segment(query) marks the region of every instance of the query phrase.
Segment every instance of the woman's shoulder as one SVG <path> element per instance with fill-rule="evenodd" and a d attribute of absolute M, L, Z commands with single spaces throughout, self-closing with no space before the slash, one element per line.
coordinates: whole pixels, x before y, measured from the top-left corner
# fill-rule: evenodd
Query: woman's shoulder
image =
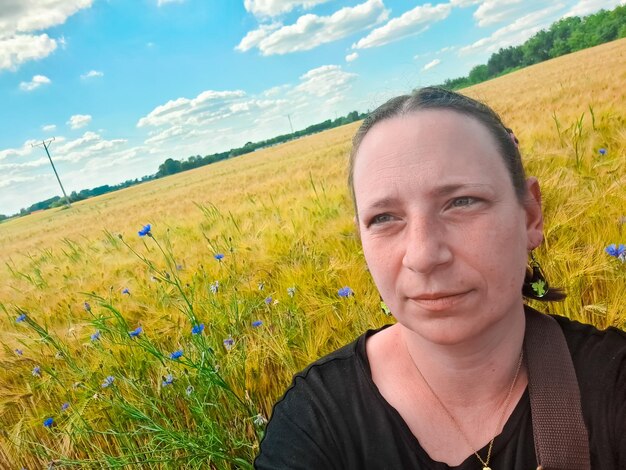
<path fill-rule="evenodd" d="M 345 388 L 350 386 L 349 382 L 357 380 L 365 374 L 369 375 L 369 365 L 365 351 L 365 345 L 368 338 L 390 326 L 386 325 L 381 328 L 368 330 L 362 334 L 350 343 L 316 360 L 294 375 L 290 386 L 284 394 L 283 400 L 293 388 L 312 387 L 316 388 L 321 387 L 327 389 L 331 387 L 337 388 L 341 387 Z M 341 377 L 341 381 L 335 381 Z"/>
<path fill-rule="evenodd" d="M 626 332 L 614 327 L 599 329 L 591 325 L 572 320 L 562 316 L 553 316 L 562 329 L 569 348 L 582 391 L 601 395 L 626 397 Z"/>
<path fill-rule="evenodd" d="M 590 443 L 596 454 L 595 458 L 604 460 L 605 464 L 597 468 L 626 468 L 626 332 L 613 327 L 602 330 L 590 325 L 571 320 L 564 317 L 554 316 L 564 333 L 572 358 L 578 381 L 584 418 L 590 433 Z"/>
<path fill-rule="evenodd" d="M 570 350 L 573 354 L 585 352 L 587 355 L 591 353 L 604 355 L 611 350 L 616 354 L 626 354 L 626 332 L 614 327 L 609 327 L 605 329 L 599 329 L 592 325 L 573 320 L 563 316 L 551 315 L 559 324 L 564 334 Z"/>

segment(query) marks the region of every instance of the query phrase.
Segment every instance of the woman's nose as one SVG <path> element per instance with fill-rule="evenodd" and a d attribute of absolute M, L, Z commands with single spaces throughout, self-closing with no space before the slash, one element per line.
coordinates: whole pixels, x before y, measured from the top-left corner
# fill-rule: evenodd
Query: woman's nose
<path fill-rule="evenodd" d="M 424 219 L 410 221 L 406 229 L 405 237 L 403 237 L 404 249 L 404 253 L 402 262 L 403 266 L 413 271 L 424 274 L 430 273 L 437 267 L 448 263 L 452 258 L 452 252 L 448 242 L 445 228 L 436 222 Z"/>

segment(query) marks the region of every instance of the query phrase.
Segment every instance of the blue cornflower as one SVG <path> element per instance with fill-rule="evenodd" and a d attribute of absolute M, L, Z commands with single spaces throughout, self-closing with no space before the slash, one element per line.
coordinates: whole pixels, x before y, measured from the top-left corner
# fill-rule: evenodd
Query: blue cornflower
<path fill-rule="evenodd" d="M 134 330 L 129 332 L 129 336 L 131 337 L 135 337 L 139 336 L 142 332 L 142 328 L 143 327 L 139 326 Z"/>
<path fill-rule="evenodd" d="M 41 371 L 40 366 L 35 366 L 32 371 L 32 375 L 36 377 L 41 377 Z"/>
<path fill-rule="evenodd" d="M 220 253 L 218 253 L 214 255 L 214 258 L 219 261 L 220 261 L 224 258 L 224 254 Z"/>
<path fill-rule="evenodd" d="M 61 405 L 61 409 L 62 411 L 66 411 L 70 406 L 71 405 L 67 402 L 66 402 Z"/>
<path fill-rule="evenodd" d="M 83 305 L 84 310 L 87 312 L 91 312 L 91 307 L 89 303 L 85 301 Z"/>
<path fill-rule="evenodd" d="M 229 337 L 223 340 L 223 342 L 224 346 L 227 351 L 230 351 L 232 348 L 234 344 L 234 339 L 231 337 Z"/>
<path fill-rule="evenodd" d="M 20 349 L 15 349 L 15 353 L 20 356 L 22 356 L 23 355 L 23 351 Z"/>
<path fill-rule="evenodd" d="M 294 297 L 296 289 L 295 287 L 290 287 L 286 289 L 289 296 L 290 297 Z"/>
<path fill-rule="evenodd" d="M 599 154 L 604 156 L 607 152 L 607 149 L 605 148 L 600 148 L 599 150 Z"/>
<path fill-rule="evenodd" d="M 92 335 L 91 333 L 90 340 L 94 342 L 99 340 L 101 335 L 100 331 L 98 330 L 96 330 Z"/>
<path fill-rule="evenodd" d="M 174 360 L 178 360 L 179 358 L 183 356 L 183 350 L 179 350 L 181 349 L 175 351 L 170 354 L 170 359 Z"/>
<path fill-rule="evenodd" d="M 101 383 L 102 388 L 106 388 L 113 384 L 115 377 L 111 376 L 109 376 L 103 381 L 102 385 Z"/>
<path fill-rule="evenodd" d="M 354 295 L 354 294 L 353 290 L 349 287 L 343 287 L 338 290 L 338 294 L 341 298 L 342 297 L 346 298 Z"/>
<path fill-rule="evenodd" d="M 49 428 L 51 428 L 52 427 L 54 423 L 54 419 L 51 417 L 47 418 L 43 421 L 43 423 L 44 427 Z"/>
<path fill-rule="evenodd" d="M 164 387 L 173 383 L 174 379 L 173 375 L 172 374 L 168 374 L 163 380 L 162 385 Z"/>
<path fill-rule="evenodd" d="M 143 227 L 138 233 L 138 234 L 140 237 L 147 236 L 152 236 L 151 231 L 151 226 L 152 225 L 148 224 L 144 226 Z"/>
<path fill-rule="evenodd" d="M 268 305 L 270 305 L 272 301 L 272 297 L 270 296 L 268 296 L 265 300 L 265 304 Z"/>
<path fill-rule="evenodd" d="M 260 327 L 263 323 L 261 320 L 256 320 L 251 323 L 252 327 L 256 328 Z"/>
<path fill-rule="evenodd" d="M 617 244 L 611 244 L 605 248 L 605 252 L 611 256 L 615 257 L 619 257 L 626 252 L 626 246 L 623 244 L 615 245 Z"/>
<path fill-rule="evenodd" d="M 192 329 L 192 334 L 195 335 L 202 333 L 205 327 L 204 324 L 197 324 L 199 325 L 195 325 Z"/>
<path fill-rule="evenodd" d="M 16 322 L 18 323 L 26 321 L 26 319 L 27 317 L 25 313 L 21 314 L 17 317 Z"/>
<path fill-rule="evenodd" d="M 130 290 L 127 288 L 123 288 L 125 289 L 122 289 L 121 293 L 123 294 L 130 295 Z"/>

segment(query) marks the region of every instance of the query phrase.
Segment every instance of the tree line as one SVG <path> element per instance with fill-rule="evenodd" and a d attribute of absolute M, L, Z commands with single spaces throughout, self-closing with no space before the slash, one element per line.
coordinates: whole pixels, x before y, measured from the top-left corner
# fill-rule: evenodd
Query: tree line
<path fill-rule="evenodd" d="M 169 158 L 159 166 L 155 177 L 158 178 L 217 162 L 226 159 L 238 156 L 268 147 L 276 145 L 308 135 L 354 122 L 364 118 L 368 114 L 356 111 L 352 111 L 346 115 L 333 120 L 328 119 L 320 123 L 314 124 L 304 129 L 291 133 L 280 135 L 269 139 L 256 142 L 247 142 L 244 146 L 232 149 L 225 152 L 216 153 L 202 157 L 199 155 L 191 156 L 185 160 L 177 160 Z"/>
<path fill-rule="evenodd" d="M 491 55 L 486 64 L 478 65 L 471 69 L 468 76 L 445 80 L 442 86 L 451 89 L 460 89 L 506 74 L 515 70 L 576 51 L 591 47 L 617 39 L 626 37 L 626 6 L 619 6 L 609 11 L 603 10 L 583 18 L 575 16 L 564 18 L 552 24 L 549 29 L 540 31 L 520 45 L 503 48 Z"/>

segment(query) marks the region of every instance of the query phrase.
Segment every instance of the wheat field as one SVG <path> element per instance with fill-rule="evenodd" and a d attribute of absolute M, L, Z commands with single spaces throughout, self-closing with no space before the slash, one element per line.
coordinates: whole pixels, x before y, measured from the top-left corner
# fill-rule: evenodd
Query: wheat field
<path fill-rule="evenodd" d="M 368 275 L 356 235 L 346 181 L 347 156 L 357 123 L 74 204 L 71 209 L 52 209 L 0 224 L 0 312 L 0 362 L 0 468 L 41 468 L 47 464 L 80 468 L 250 468 L 272 405 L 287 386 L 292 375 L 314 359 L 346 343 L 366 329 L 393 321 L 381 311 L 377 294 Z M 608 244 L 626 243 L 626 90 L 626 38 L 518 71 L 462 91 L 493 106 L 518 136 L 528 175 L 536 175 L 542 184 L 546 240 L 537 255 L 552 284 L 566 288 L 566 301 L 538 308 L 599 326 L 626 328 L 626 264 L 604 252 Z M 151 224 L 151 237 L 137 235 L 145 224 Z M 350 287 L 354 296 L 338 296 L 342 287 Z"/>

